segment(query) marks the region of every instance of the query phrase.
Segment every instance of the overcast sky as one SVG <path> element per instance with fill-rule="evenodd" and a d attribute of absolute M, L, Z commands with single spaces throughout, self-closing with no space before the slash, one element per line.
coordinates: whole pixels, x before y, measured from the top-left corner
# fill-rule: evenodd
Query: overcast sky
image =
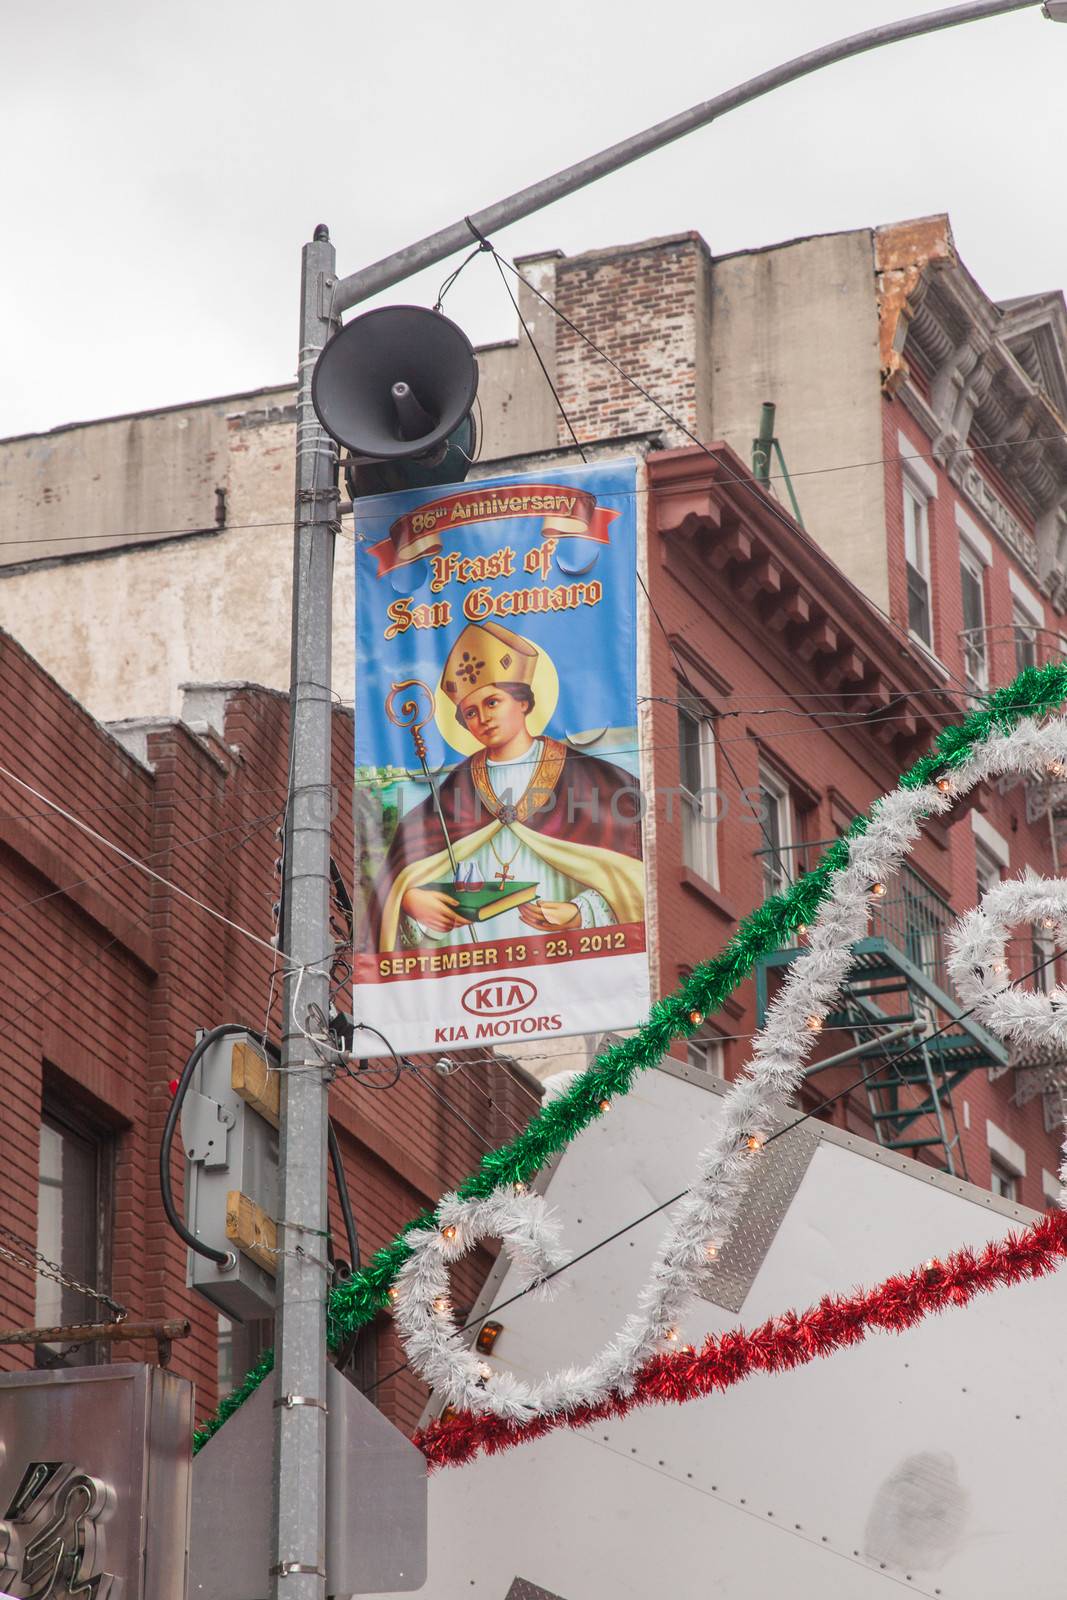
<path fill-rule="evenodd" d="M 0 436 L 288 381 L 295 368 L 300 247 L 318 221 L 329 223 L 342 275 L 583 156 L 818 44 L 921 9 L 919 0 L 677 0 L 659 7 L 625 0 L 462 0 L 457 4 L 268 0 L 114 0 L 92 7 L 79 0 L 1 0 L 4 46 L 0 69 L 4 235 L 0 301 L 7 381 L 0 392 Z M 963 260 L 994 299 L 1067 285 L 1067 213 L 1061 199 L 1067 32 L 1034 9 L 901 45 L 830 68 L 763 100 L 496 236 L 509 256 L 558 246 L 568 253 L 696 228 L 720 254 L 800 235 L 949 211 Z M 513 335 L 513 314 L 490 261 L 472 263 L 446 307 L 477 343 Z M 447 265 L 385 297 L 431 304 Z"/>

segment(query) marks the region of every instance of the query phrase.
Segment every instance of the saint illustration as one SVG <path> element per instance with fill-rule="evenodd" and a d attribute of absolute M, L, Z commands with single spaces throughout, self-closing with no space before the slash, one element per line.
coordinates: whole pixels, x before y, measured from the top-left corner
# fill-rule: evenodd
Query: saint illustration
<path fill-rule="evenodd" d="M 481 933 L 494 940 L 529 933 L 636 923 L 644 919 L 644 893 L 638 781 L 622 768 L 529 728 L 537 712 L 534 682 L 541 654 L 534 645 L 497 622 L 469 623 L 452 647 L 444 667 L 440 686 L 459 727 L 479 748 L 446 776 L 437 791 L 401 818 L 368 904 L 369 944 L 379 952 L 417 946 L 469 943 Z"/>

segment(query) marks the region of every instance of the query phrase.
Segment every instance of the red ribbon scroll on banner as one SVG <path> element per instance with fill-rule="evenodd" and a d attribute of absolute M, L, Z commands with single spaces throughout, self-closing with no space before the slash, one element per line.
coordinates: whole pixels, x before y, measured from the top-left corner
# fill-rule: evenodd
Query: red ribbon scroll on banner
<path fill-rule="evenodd" d="M 578 537 L 608 544 L 610 524 L 620 513 L 597 505 L 595 496 L 569 486 L 548 484 L 523 485 L 519 487 L 474 488 L 456 492 L 404 514 L 391 526 L 388 537 L 369 548 L 378 561 L 378 577 L 419 559 L 438 555 L 446 535 L 477 523 L 508 518 L 537 516 L 542 518 L 541 537 Z"/>

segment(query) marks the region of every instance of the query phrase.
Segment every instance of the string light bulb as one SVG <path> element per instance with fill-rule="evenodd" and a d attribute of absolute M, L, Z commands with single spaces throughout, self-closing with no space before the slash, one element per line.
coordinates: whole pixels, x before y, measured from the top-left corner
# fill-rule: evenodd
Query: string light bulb
<path fill-rule="evenodd" d="M 823 1019 L 815 1014 L 811 1014 L 805 1020 L 805 1025 L 810 1032 L 817 1034 L 823 1029 Z"/>
<path fill-rule="evenodd" d="M 447 1225 L 441 1229 L 441 1236 L 444 1241 L 451 1243 L 457 1238 L 457 1228 L 453 1225 Z"/>
<path fill-rule="evenodd" d="M 527 1195 L 528 1191 L 528 1186 L 523 1181 L 517 1181 L 513 1186 L 514 1193 L 519 1196 Z"/>
<path fill-rule="evenodd" d="M 802 938 L 806 936 L 808 932 L 808 925 L 802 922 L 796 925 L 796 932 L 797 936 Z"/>
<path fill-rule="evenodd" d="M 611 1101 L 605 1098 L 600 1101 L 598 1105 L 598 1109 L 601 1113 L 605 1113 L 611 1109 Z"/>
<path fill-rule="evenodd" d="M 676 1343 L 679 1338 L 679 1334 L 677 1328 L 670 1328 L 665 1331 L 664 1337 L 667 1342 Z"/>
<path fill-rule="evenodd" d="M 1056 924 L 1054 919 L 1050 917 L 1043 917 L 1041 920 L 1041 925 L 1044 929 L 1051 930 L 1055 928 Z"/>
<path fill-rule="evenodd" d="M 940 793 L 947 795 L 952 793 L 954 789 L 953 780 L 947 776 L 943 775 L 935 779 L 935 786 Z"/>
<path fill-rule="evenodd" d="M 763 1148 L 764 1141 L 758 1134 L 751 1134 L 746 1137 L 744 1142 L 747 1149 L 752 1152 L 757 1152 Z"/>
<path fill-rule="evenodd" d="M 391 1286 L 387 1292 L 387 1296 L 390 1302 L 394 1303 L 398 1300 L 399 1291 L 395 1286 Z"/>
<path fill-rule="evenodd" d="M 929 1258 L 924 1264 L 925 1270 L 929 1271 L 935 1269 L 938 1264 L 935 1258 Z"/>
<path fill-rule="evenodd" d="M 719 1248 L 717 1244 L 713 1242 L 709 1242 L 705 1248 L 705 1256 L 710 1261 L 717 1259 L 719 1252 Z"/>
<path fill-rule="evenodd" d="M 446 1313 L 449 1309 L 449 1303 L 447 1298 L 443 1296 L 438 1296 L 433 1302 L 433 1309 L 435 1313 L 442 1314 Z"/>
<path fill-rule="evenodd" d="M 486 1362 L 479 1362 L 476 1369 L 479 1376 L 483 1381 L 487 1381 L 492 1375 L 492 1369 Z"/>
<path fill-rule="evenodd" d="M 1047 763 L 1046 769 L 1049 775 L 1056 778 L 1062 778 L 1067 775 L 1067 765 L 1061 759 L 1053 759 Z"/>
<path fill-rule="evenodd" d="M 698 1027 L 704 1022 L 704 1015 L 701 1011 L 693 1009 L 689 1015 L 689 1019 L 692 1026 Z"/>
<path fill-rule="evenodd" d="M 869 893 L 873 898 L 882 898 L 888 893 L 887 886 L 884 882 L 878 880 L 870 884 Z"/>

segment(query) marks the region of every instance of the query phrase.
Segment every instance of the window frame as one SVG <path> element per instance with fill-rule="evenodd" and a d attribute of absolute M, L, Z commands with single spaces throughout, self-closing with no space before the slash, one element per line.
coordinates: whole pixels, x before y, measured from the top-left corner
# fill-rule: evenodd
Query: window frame
<path fill-rule="evenodd" d="M 92 1116 L 70 1106 L 66 1100 L 60 1103 L 56 1094 L 45 1091 L 38 1134 L 38 1172 L 37 1179 L 38 1217 L 36 1239 L 38 1251 L 50 1260 L 56 1260 L 65 1276 L 85 1282 L 105 1296 L 111 1294 L 114 1242 L 115 1132 Z M 83 1267 L 65 1262 L 62 1251 L 41 1238 L 43 1132 L 45 1128 L 92 1153 L 93 1214 L 94 1218 L 92 1271 L 86 1275 Z M 102 1364 L 110 1359 L 110 1346 L 100 1341 L 74 1348 L 64 1356 L 61 1344 L 39 1344 L 34 1347 L 35 1365 L 40 1369 Z M 64 1290 L 60 1288 L 60 1323 L 41 1322 L 39 1295 L 35 1293 L 35 1321 L 38 1326 L 67 1325 L 67 1311 L 63 1308 Z M 100 1320 L 104 1310 L 98 1301 L 84 1307 L 88 1321 Z"/>
<path fill-rule="evenodd" d="M 1031 666 L 1036 667 L 1038 663 L 1038 647 L 1037 638 L 1040 626 L 1028 613 L 1017 597 L 1013 596 L 1012 611 L 1013 640 L 1016 670 L 1020 672 Z M 1020 660 L 1020 644 L 1024 639 L 1033 658 L 1029 660 Z"/>
<path fill-rule="evenodd" d="M 725 1082 L 725 1040 L 714 1032 L 695 1036 L 687 1041 L 687 1065 L 692 1071 L 701 1073 L 712 1079 Z M 702 1056 L 702 1060 L 694 1058 L 698 1054 Z"/>
<path fill-rule="evenodd" d="M 1010 1203 L 1019 1203 L 1019 1183 L 1020 1175 L 1012 1170 L 1010 1166 L 994 1152 L 990 1151 L 990 1192 Z"/>
<path fill-rule="evenodd" d="M 1002 882 L 1005 867 L 990 847 L 984 843 L 982 839 L 975 837 L 976 881 L 976 889 L 978 901 L 996 883 Z M 983 864 L 995 869 L 995 878 L 984 879 L 982 870 Z"/>
<path fill-rule="evenodd" d="M 758 785 L 760 796 L 760 843 L 764 899 L 787 890 L 795 879 L 790 858 L 796 839 L 796 805 L 792 786 L 782 772 L 761 757 L 758 770 Z M 779 821 L 778 833 L 773 852 L 769 843 L 763 801 L 766 794 L 774 800 Z M 778 852 L 781 859 L 777 858 L 774 852 Z"/>
<path fill-rule="evenodd" d="M 678 704 L 679 793 L 682 812 L 681 863 L 714 889 L 720 888 L 718 834 L 719 813 L 716 790 L 717 769 L 714 720 L 709 708 L 692 697 L 679 695 Z M 687 747 L 682 736 L 683 717 L 694 726 L 698 738 L 687 748 L 696 749 L 701 788 L 694 793 L 685 781 L 684 751 Z M 714 808 L 709 811 L 708 798 L 714 802 Z"/>
<path fill-rule="evenodd" d="M 989 687 L 989 649 L 985 583 L 985 564 L 979 554 L 961 537 L 960 546 L 961 607 L 966 625 L 966 612 L 963 604 L 964 576 L 972 578 L 976 587 L 981 621 L 976 625 L 965 626 L 960 634 L 965 678 L 972 687 L 983 693 Z"/>
<path fill-rule="evenodd" d="M 919 482 L 916 477 L 905 468 L 903 475 L 902 490 L 908 634 L 930 652 L 934 651 L 934 617 L 930 530 L 930 508 L 933 497 Z M 925 588 L 924 602 L 928 637 L 913 625 L 912 614 L 912 574 Z M 915 509 L 909 526 L 909 506 Z M 913 561 L 909 543 L 913 548 L 916 559 Z"/>

